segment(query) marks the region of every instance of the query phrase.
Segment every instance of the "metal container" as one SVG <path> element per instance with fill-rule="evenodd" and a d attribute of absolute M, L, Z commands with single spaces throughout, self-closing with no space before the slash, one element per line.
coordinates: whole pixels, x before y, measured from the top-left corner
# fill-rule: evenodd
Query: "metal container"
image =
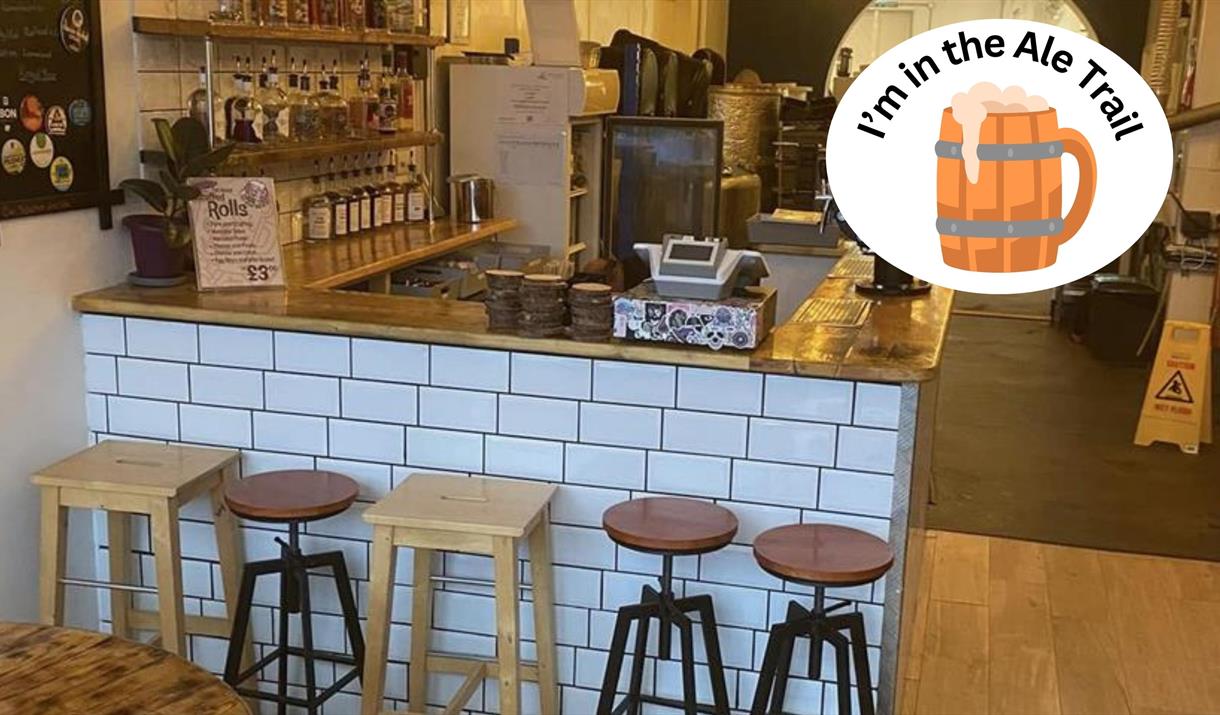
<path fill-rule="evenodd" d="M 477 174 L 464 174 L 450 177 L 449 181 L 453 188 L 453 219 L 460 223 L 477 223 L 494 217 L 494 183 L 492 179 L 483 177 Z"/>

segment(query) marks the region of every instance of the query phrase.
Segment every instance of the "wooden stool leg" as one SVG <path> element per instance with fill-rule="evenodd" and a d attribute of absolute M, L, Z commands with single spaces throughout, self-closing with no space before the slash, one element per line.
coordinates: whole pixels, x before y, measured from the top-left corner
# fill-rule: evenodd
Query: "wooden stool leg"
<path fill-rule="evenodd" d="M 40 575 L 40 621 L 47 625 L 59 625 L 63 623 L 64 611 L 64 586 L 60 581 L 66 574 L 66 557 L 68 518 L 68 510 L 59 504 L 59 489 L 55 487 L 43 487 L 41 496 Z"/>
<path fill-rule="evenodd" d="M 539 696 L 542 715 L 559 715 L 559 693 L 557 679 L 557 656 L 555 643 L 553 578 L 549 528 L 549 514 L 545 512 L 529 536 L 529 552 L 533 595 L 534 625 L 537 656 Z"/>
<path fill-rule="evenodd" d="M 130 519 L 127 513 L 108 510 L 107 517 L 109 576 L 111 582 L 119 584 L 131 584 L 128 567 L 131 558 Z M 128 615 L 130 608 L 130 595 L 125 591 L 111 590 L 109 594 L 113 634 L 123 638 L 130 637 Z"/>
<path fill-rule="evenodd" d="M 416 547 L 414 551 L 413 564 L 412 639 L 408 685 L 409 711 L 423 713 L 427 712 L 427 657 L 431 625 L 432 588 L 431 584 L 432 550 Z"/>
<path fill-rule="evenodd" d="M 396 564 L 392 527 L 374 527 L 370 568 L 368 623 L 363 667 L 361 715 L 376 715 L 381 712 L 384 695 L 390 628 L 390 621 L 393 586 Z"/>
<path fill-rule="evenodd" d="M 161 628 L 162 647 L 171 653 L 186 657 L 180 545 L 180 536 L 177 503 L 170 498 L 154 503 L 150 511 Z"/>
<path fill-rule="evenodd" d="M 500 715 L 520 715 L 519 630 L 518 604 L 517 553 L 514 539 L 510 537 L 496 537 L 493 546 L 495 581 L 496 619 L 498 638 L 498 653 L 500 692 Z"/>
<path fill-rule="evenodd" d="M 242 539 L 239 522 L 224 502 L 223 494 L 227 483 L 237 478 L 237 463 L 235 462 L 221 470 L 217 481 L 210 491 L 210 499 L 213 517 L 227 618 L 231 632 L 236 611 L 238 606 L 241 574 L 244 561 Z M 254 654 L 251 634 L 247 631 L 243 649 L 243 668 L 253 664 Z"/>

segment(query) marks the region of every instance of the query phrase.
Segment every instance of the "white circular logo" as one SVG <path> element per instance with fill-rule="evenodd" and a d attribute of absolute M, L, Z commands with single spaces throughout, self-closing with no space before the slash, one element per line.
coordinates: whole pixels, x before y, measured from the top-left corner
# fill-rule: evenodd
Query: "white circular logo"
<path fill-rule="evenodd" d="M 1085 37 L 1051 25 L 1017 20 L 978 20 L 933 29 L 901 43 L 870 64 L 853 83 L 835 112 L 828 137 L 827 170 L 832 192 L 846 222 L 866 245 L 902 270 L 941 286 L 978 293 L 1021 293 L 1056 287 L 1097 271 L 1123 253 L 1153 221 L 1165 198 L 1172 167 L 1171 139 L 1164 112 L 1145 81 L 1117 55 Z"/>

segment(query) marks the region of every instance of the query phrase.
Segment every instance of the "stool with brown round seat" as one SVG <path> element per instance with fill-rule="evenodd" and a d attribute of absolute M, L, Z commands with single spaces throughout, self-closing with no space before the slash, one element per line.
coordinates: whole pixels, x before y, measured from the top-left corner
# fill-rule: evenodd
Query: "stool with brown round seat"
<path fill-rule="evenodd" d="M 341 551 L 304 555 L 299 548 L 300 524 L 337 515 L 347 510 L 359 494 L 358 484 L 350 478 L 333 472 L 306 470 L 286 470 L 257 474 L 229 484 L 223 497 L 234 515 L 257 522 L 287 524 L 288 541 L 275 537 L 281 548 L 281 557 L 245 564 L 223 679 L 241 695 L 277 703 L 280 715 L 292 704 L 313 715 L 329 697 L 362 674 L 364 645 L 347 568 Z M 334 579 L 352 654 L 316 649 L 313 640 L 309 569 L 330 568 Z M 241 669 L 241 644 L 246 642 L 256 579 L 274 574 L 280 577 L 280 604 L 278 616 L 279 645 L 245 670 Z M 288 656 L 297 656 L 304 660 L 305 698 L 288 696 Z M 316 660 L 351 665 L 352 669 L 320 690 L 316 683 Z M 278 660 L 277 692 L 271 693 L 240 685 Z M 301 647 L 289 645 L 289 613 L 300 613 Z"/>
<path fill-rule="evenodd" d="M 619 608 L 597 711 L 599 715 L 622 712 L 639 713 L 642 703 L 653 703 L 682 710 L 688 715 L 705 712 L 728 715 L 729 706 L 712 600 L 707 594 L 675 598 L 672 589 L 673 560 L 675 556 L 690 556 L 716 551 L 729 543 L 738 530 L 738 521 L 731 511 L 713 503 L 684 498 L 651 497 L 618 503 L 603 514 L 603 528 L 614 542 L 632 550 L 661 555 L 663 564 L 659 591 L 648 584 L 643 587 L 640 602 Z M 654 618 L 659 620 L 658 659 L 670 659 L 673 625 L 679 629 L 682 647 L 683 697 L 681 701 L 642 693 L 643 668 L 650 620 Z M 713 705 L 700 704 L 696 698 L 693 635 L 694 623 L 686 614 L 699 613 L 713 693 Z M 614 702 L 632 622 L 637 624 L 631 675 L 626 699 L 615 708 Z"/>
<path fill-rule="evenodd" d="M 849 605 L 849 600 L 826 606 L 826 588 L 867 585 L 883 576 L 893 564 L 894 554 L 886 542 L 872 535 L 852 528 L 827 524 L 797 524 L 773 528 L 758 535 L 754 543 L 755 559 L 765 571 L 783 580 L 814 587 L 813 610 L 807 610 L 795 601 L 789 602 L 786 620 L 772 625 L 751 711 L 752 715 L 782 714 L 795 639 L 808 636 L 811 640 L 808 677 L 815 680 L 821 670 L 822 641 L 828 642 L 835 648 L 838 709 L 841 715 L 852 715 L 849 654 L 855 665 L 860 715 L 874 715 L 864 619 L 860 612 L 851 612 L 829 615 L 834 611 Z"/>

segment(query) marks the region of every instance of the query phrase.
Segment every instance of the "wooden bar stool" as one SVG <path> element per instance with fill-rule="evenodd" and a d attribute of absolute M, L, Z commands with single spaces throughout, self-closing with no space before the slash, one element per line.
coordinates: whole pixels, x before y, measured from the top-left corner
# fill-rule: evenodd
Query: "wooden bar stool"
<path fill-rule="evenodd" d="M 223 680 L 243 696 L 277 703 L 279 715 L 284 715 L 288 704 L 303 708 L 311 715 L 329 698 L 362 673 L 364 646 L 351 584 L 342 551 L 305 555 L 299 547 L 300 524 L 334 516 L 347 510 L 359 494 L 359 485 L 351 478 L 334 472 L 307 470 L 285 470 L 257 474 L 229 484 L 224 495 L 225 502 L 236 516 L 255 521 L 288 525 L 288 541 L 275 537 L 281 548 L 281 557 L 250 563 L 244 566 Z M 332 571 L 352 655 L 314 648 L 309 569 L 327 568 Z M 258 577 L 278 575 L 280 588 L 278 631 L 280 644 L 248 668 L 242 670 L 240 644 L 247 640 L 251 607 Z M 297 656 L 304 660 L 305 698 L 288 696 L 288 656 Z M 278 664 L 277 692 L 271 693 L 241 685 L 273 662 Z M 320 691 L 316 683 L 316 660 L 354 666 Z M 301 647 L 290 646 L 289 613 L 300 613 Z"/>
<path fill-rule="evenodd" d="M 815 587 L 813 609 L 807 610 L 795 601 L 789 602 L 786 620 L 772 625 L 751 711 L 752 715 L 782 713 L 795 638 L 808 636 L 811 640 L 808 678 L 816 679 L 821 670 L 822 641 L 828 641 L 835 648 L 838 709 L 840 715 L 852 715 L 849 653 L 855 664 L 860 715 L 874 715 L 864 618 L 858 611 L 831 615 L 834 611 L 849 605 L 848 601 L 826 606 L 826 588 L 856 586 L 871 583 L 887 573 L 895 557 L 886 542 L 870 534 L 846 527 L 826 524 L 798 524 L 773 528 L 759 535 L 754 542 L 755 559 L 764 570 L 781 579 Z"/>
<path fill-rule="evenodd" d="M 485 678 L 499 678 L 500 712 L 504 715 L 521 715 L 520 679 L 537 681 L 542 715 L 558 715 L 558 698 L 549 522 L 549 503 L 557 487 L 551 484 L 449 475 L 413 474 L 363 515 L 375 527 L 370 568 L 369 647 L 363 684 L 362 715 L 376 715 L 382 708 L 397 546 L 414 548 L 412 632 L 408 690 L 410 713 L 426 713 L 428 671 L 457 672 L 467 677 L 444 712 L 457 714 Z M 496 625 L 498 638 L 497 661 L 430 654 L 432 555 L 436 550 L 488 555 L 494 557 Z M 519 597 L 517 544 L 521 539 L 528 542 L 532 583 L 537 664 L 520 663 L 518 611 Z"/>
<path fill-rule="evenodd" d="M 40 621 L 48 626 L 63 624 L 64 585 L 80 586 L 158 595 L 158 613 L 136 610 L 126 595 L 111 594 L 111 614 L 114 634 L 125 638 L 134 630 L 158 630 L 161 648 L 185 658 L 187 633 L 227 638 L 237 599 L 237 578 L 243 559 L 240 532 L 222 497 L 225 486 L 237 478 L 239 454 L 228 450 L 107 440 L 43 469 L 31 478 L 41 489 Z M 227 617 L 184 616 L 180 546 L 179 507 L 204 494 L 210 494 Z M 68 508 L 105 509 L 108 523 L 109 581 L 69 578 L 66 573 Z M 130 514 L 142 514 L 150 517 L 157 588 L 130 584 L 129 567 L 131 548 Z M 253 655 L 250 643 L 245 643 L 244 654 Z"/>
<path fill-rule="evenodd" d="M 738 520 L 728 509 L 712 503 L 693 499 L 662 497 L 652 497 L 623 502 L 608 509 L 603 516 L 603 527 L 612 540 L 629 549 L 663 556 L 659 591 L 648 585 L 643 586 L 640 603 L 619 608 L 597 711 L 599 715 L 623 712 L 639 713 L 641 703 L 652 703 L 682 710 L 688 715 L 705 712 L 728 715 L 729 706 L 712 598 L 706 594 L 676 599 L 672 590 L 673 560 L 675 556 L 690 556 L 716 551 L 729 543 L 738 530 Z M 641 693 L 644 661 L 649 623 L 655 617 L 659 622 L 658 659 L 670 659 L 672 626 L 678 627 L 682 644 L 683 697 L 681 701 Z M 695 655 L 693 645 L 693 622 L 686 614 L 699 613 L 713 692 L 713 705 L 698 704 L 695 688 Z M 634 621 L 637 625 L 629 690 L 624 701 L 615 708 L 614 701 L 624 658 L 629 630 Z"/>

